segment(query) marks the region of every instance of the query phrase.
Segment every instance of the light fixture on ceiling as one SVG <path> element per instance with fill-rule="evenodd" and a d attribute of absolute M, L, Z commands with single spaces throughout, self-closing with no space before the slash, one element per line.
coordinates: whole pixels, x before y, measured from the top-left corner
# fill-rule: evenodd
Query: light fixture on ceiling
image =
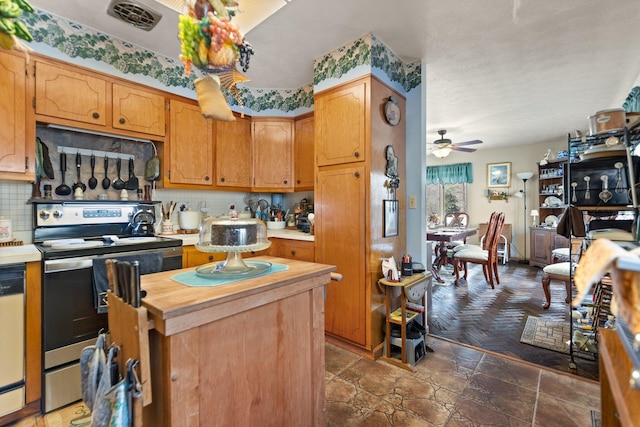
<path fill-rule="evenodd" d="M 448 147 L 442 147 L 432 151 L 432 153 L 435 157 L 440 158 L 444 158 L 448 156 L 451 153 L 452 149 Z"/>

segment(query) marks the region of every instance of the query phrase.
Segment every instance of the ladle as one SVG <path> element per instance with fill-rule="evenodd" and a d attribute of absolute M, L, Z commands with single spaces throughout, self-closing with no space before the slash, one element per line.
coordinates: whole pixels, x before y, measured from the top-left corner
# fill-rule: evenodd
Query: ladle
<path fill-rule="evenodd" d="M 62 177 L 62 182 L 55 190 L 55 194 L 62 196 L 66 196 L 71 194 L 72 190 L 69 186 L 65 184 L 65 173 L 67 169 L 67 164 L 66 153 L 60 153 L 60 169 Z"/>
<path fill-rule="evenodd" d="M 88 181 L 88 185 L 90 189 L 95 189 L 97 185 L 97 180 L 94 175 L 95 165 L 95 155 L 91 154 L 90 160 L 91 172 L 91 176 Z"/>
<path fill-rule="evenodd" d="M 121 160 L 119 157 L 117 160 L 117 178 L 113 183 L 112 185 L 114 189 L 118 190 L 122 190 L 125 186 L 125 182 L 121 179 Z"/>
<path fill-rule="evenodd" d="M 577 182 L 573 182 L 571 183 L 572 191 L 572 197 L 571 199 L 572 203 L 576 203 L 577 201 L 576 192 Z"/>
<path fill-rule="evenodd" d="M 608 176 L 603 174 L 600 178 L 602 182 L 602 190 L 599 194 L 599 198 L 605 203 L 607 203 L 613 197 L 612 193 L 608 190 Z"/>
<path fill-rule="evenodd" d="M 104 177 L 102 181 L 102 188 L 106 190 L 110 187 L 111 183 L 111 182 L 107 175 L 108 173 L 108 158 L 109 157 L 105 156 L 104 161 Z"/>

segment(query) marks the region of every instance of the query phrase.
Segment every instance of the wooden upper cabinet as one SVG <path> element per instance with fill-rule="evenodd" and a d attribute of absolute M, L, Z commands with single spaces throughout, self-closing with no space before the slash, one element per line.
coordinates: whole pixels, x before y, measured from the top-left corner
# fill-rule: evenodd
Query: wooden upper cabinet
<path fill-rule="evenodd" d="M 317 166 L 323 166 L 366 161 L 366 143 L 369 137 L 369 120 L 370 111 L 367 107 L 369 102 L 367 98 L 370 91 L 368 80 L 361 79 L 321 93 L 315 96 L 315 137 L 317 160 Z"/>
<path fill-rule="evenodd" d="M 281 190 L 293 190 L 293 135 L 294 125 L 292 120 L 272 119 L 258 121 L 254 119 L 252 126 L 253 179 L 253 189 L 258 191 Z"/>
<path fill-rule="evenodd" d="M 204 118 L 197 102 L 189 103 L 171 99 L 170 104 L 170 131 L 168 160 L 169 166 L 165 178 L 165 186 L 170 187 L 174 184 L 203 185 L 213 187 L 213 153 L 214 141 L 212 120 Z"/>
<path fill-rule="evenodd" d="M 216 185 L 220 187 L 236 187 L 248 190 L 251 186 L 251 173 L 252 169 L 251 156 L 251 119 L 236 117 L 235 121 L 231 122 L 215 121 L 215 137 L 216 141 L 215 154 L 216 176 Z"/>
<path fill-rule="evenodd" d="M 161 136 L 165 136 L 165 98 L 157 94 L 113 83 L 112 87 L 113 107 L 113 115 L 112 126 L 116 129 L 121 129 Z"/>
<path fill-rule="evenodd" d="M 36 114 L 103 126 L 107 125 L 106 112 L 107 82 L 100 78 L 72 70 L 68 67 L 64 67 L 36 61 Z"/>
<path fill-rule="evenodd" d="M 314 117 L 310 116 L 302 119 L 296 120 L 295 124 L 294 145 L 295 149 L 294 160 L 294 186 L 296 191 L 305 190 L 313 190 L 315 173 L 314 168 Z"/>
<path fill-rule="evenodd" d="M 27 155 L 26 149 L 27 143 L 27 107 L 26 62 L 24 57 L 7 53 L 0 51 L 0 91 L 2 95 L 0 99 L 0 178 L 3 178 L 2 172 L 24 174 L 28 172 Z M 35 169 L 30 169 L 32 178 Z"/>

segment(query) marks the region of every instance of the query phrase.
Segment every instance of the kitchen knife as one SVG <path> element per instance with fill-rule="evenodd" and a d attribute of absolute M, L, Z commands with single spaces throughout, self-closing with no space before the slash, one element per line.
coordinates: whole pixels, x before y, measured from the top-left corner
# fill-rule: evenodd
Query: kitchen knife
<path fill-rule="evenodd" d="M 120 290 L 122 298 L 125 303 L 129 303 L 130 301 L 129 289 L 130 277 L 130 263 L 125 261 L 120 261 L 117 265 L 118 267 Z"/>
<path fill-rule="evenodd" d="M 141 304 L 140 279 L 140 267 L 138 261 L 134 261 L 132 264 L 132 289 L 133 287 L 132 296 L 132 304 L 134 308 L 139 308 Z"/>
<path fill-rule="evenodd" d="M 119 296 L 117 282 L 117 276 L 116 267 L 117 261 L 112 259 L 106 259 L 105 262 L 105 267 L 109 290 L 116 296 Z"/>

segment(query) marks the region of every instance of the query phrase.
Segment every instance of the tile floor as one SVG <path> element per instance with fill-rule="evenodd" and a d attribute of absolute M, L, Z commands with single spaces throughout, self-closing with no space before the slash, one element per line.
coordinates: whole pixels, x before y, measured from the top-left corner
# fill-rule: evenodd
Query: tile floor
<path fill-rule="evenodd" d="M 583 427 L 592 426 L 591 411 L 600 412 L 599 383 L 537 366 L 434 337 L 426 337 L 427 344 L 433 350 L 420 360 L 414 373 L 379 360 L 373 361 L 329 343 L 326 344 L 325 378 L 326 414 L 327 427 L 366 426 L 540 426 Z M 69 427 L 86 426 L 87 411 L 82 402 L 45 415 L 30 417 L 12 425 L 12 427 Z"/>
<path fill-rule="evenodd" d="M 379 360 L 373 361 L 331 344 L 326 344 L 326 418 L 328 426 L 504 426 L 592 426 L 592 409 L 598 418 L 600 411 L 599 383 L 462 345 L 433 337 L 427 337 L 427 345 L 434 350 L 419 360 L 415 374 Z"/>

